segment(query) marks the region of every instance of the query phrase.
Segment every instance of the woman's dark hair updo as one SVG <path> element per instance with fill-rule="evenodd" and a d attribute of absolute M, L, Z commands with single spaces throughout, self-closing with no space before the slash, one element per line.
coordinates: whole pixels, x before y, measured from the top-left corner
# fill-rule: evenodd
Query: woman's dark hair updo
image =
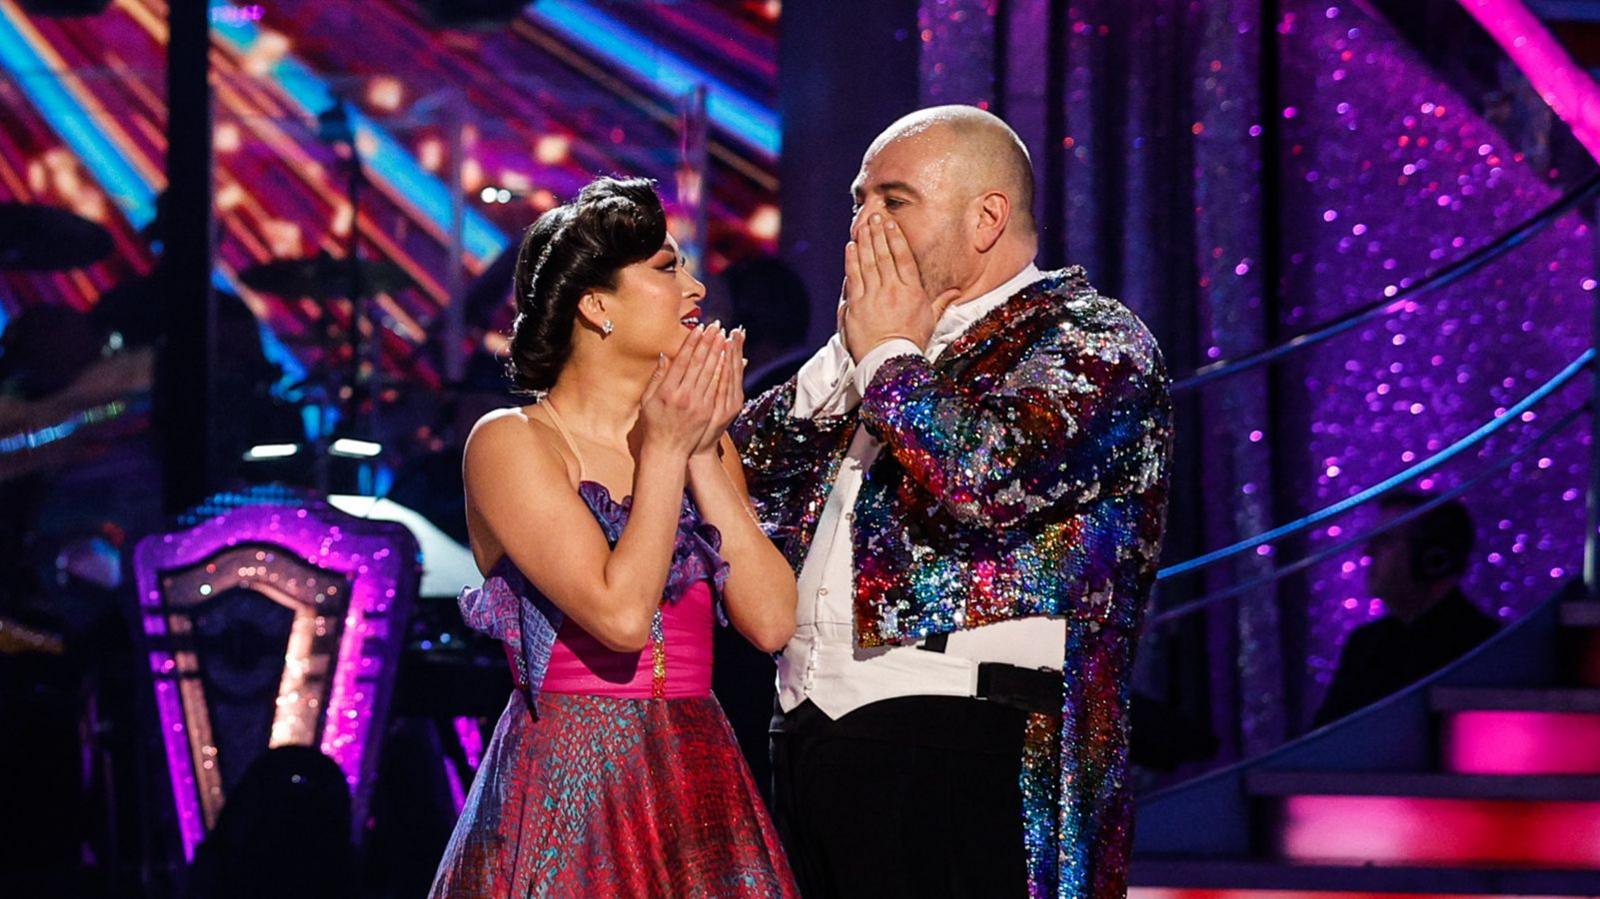
<path fill-rule="evenodd" d="M 550 390 L 571 352 L 573 326 L 581 296 L 594 289 L 616 289 L 619 270 L 654 256 L 667 239 L 666 216 L 653 182 L 648 179 L 599 177 L 584 187 L 575 200 L 544 212 L 526 232 L 519 249 L 514 278 L 516 316 L 511 330 L 508 371 L 517 389 L 536 394 Z"/>

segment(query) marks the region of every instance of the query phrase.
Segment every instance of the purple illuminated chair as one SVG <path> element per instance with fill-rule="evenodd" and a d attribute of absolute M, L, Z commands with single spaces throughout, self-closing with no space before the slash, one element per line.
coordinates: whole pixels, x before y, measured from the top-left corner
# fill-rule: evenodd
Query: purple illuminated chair
<path fill-rule="evenodd" d="M 256 757 L 271 747 L 314 746 L 337 764 L 351 790 L 355 840 L 360 838 L 409 607 L 419 588 L 420 564 L 417 540 L 402 524 L 354 518 L 313 497 L 280 491 L 241 496 L 223 494 L 190 516 L 192 527 L 141 539 L 134 555 L 140 625 L 151 667 L 165 759 L 185 862 L 216 821 L 229 789 Z"/>

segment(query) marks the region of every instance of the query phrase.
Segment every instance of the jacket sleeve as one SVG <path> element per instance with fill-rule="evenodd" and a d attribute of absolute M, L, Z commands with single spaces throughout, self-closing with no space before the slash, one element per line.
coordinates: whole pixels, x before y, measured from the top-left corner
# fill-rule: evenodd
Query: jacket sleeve
<path fill-rule="evenodd" d="M 795 557 L 804 543 L 796 538 L 819 474 L 854 419 L 854 414 L 800 419 L 793 415 L 797 381 L 793 378 L 749 401 L 728 430 L 739 452 L 751 498 L 763 529 L 797 568 L 802 560 Z"/>
<path fill-rule="evenodd" d="M 1171 406 L 1160 352 L 1142 323 L 1120 304 L 1101 298 L 1093 302 L 1111 305 L 1091 315 L 1050 326 L 991 388 L 968 376 L 960 383 L 921 357 L 906 355 L 889 359 L 875 374 L 861 405 L 862 422 L 889 448 L 905 470 L 952 514 L 970 524 L 1004 528 L 1043 511 L 1079 505 L 1103 495 L 1141 489 L 1160 477 Z"/>
<path fill-rule="evenodd" d="M 1128 780 L 1130 684 L 1136 632 L 1118 627 L 1096 627 L 1092 622 L 1074 621 L 1068 628 L 1065 671 L 1076 672 L 1065 684 L 1061 739 L 1059 847 L 1060 868 L 1056 896 L 1077 899 L 1118 899 L 1126 895 L 1133 820 L 1132 788 Z"/>

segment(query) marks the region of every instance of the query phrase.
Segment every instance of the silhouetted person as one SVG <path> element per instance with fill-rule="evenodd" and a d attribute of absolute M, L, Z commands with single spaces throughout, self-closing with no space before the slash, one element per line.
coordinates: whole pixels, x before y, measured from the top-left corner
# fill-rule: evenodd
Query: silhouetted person
<path fill-rule="evenodd" d="M 343 773 L 331 759 L 311 747 L 285 746 L 265 751 L 251 764 L 225 802 L 216 826 L 197 850 L 191 899 L 246 899 L 293 896 L 301 899 L 345 897 L 354 894 L 351 801 Z"/>
<path fill-rule="evenodd" d="M 732 324 L 746 328 L 745 356 L 749 361 L 745 379 L 746 395 L 753 397 L 770 387 L 785 381 L 808 359 L 814 349 L 807 342 L 811 311 L 809 295 L 799 275 L 785 263 L 773 257 L 758 257 L 738 261 L 721 274 L 730 303 Z"/>
<path fill-rule="evenodd" d="M 811 313 L 809 296 L 799 275 L 785 263 L 774 257 L 753 257 L 732 264 L 720 275 L 730 304 L 730 324 L 746 328 L 745 356 L 749 360 L 745 380 L 746 395 L 752 397 L 791 378 L 815 349 L 806 343 Z M 770 800 L 769 726 L 776 689 L 774 659 L 724 627 L 714 633 L 715 664 L 713 670 L 714 692 L 724 708 L 764 799 Z"/>
<path fill-rule="evenodd" d="M 1318 727 L 1392 694 L 1456 660 L 1494 634 L 1499 624 L 1469 601 L 1459 588 L 1474 541 L 1474 525 L 1464 505 L 1452 500 L 1407 523 L 1374 536 L 1365 549 L 1371 561 L 1366 576 L 1369 593 L 1385 602 L 1386 616 L 1354 629 L 1345 641 L 1334 678 L 1313 723 Z M 1430 501 L 1426 495 L 1400 492 L 1380 501 L 1381 522 L 1386 523 Z"/>

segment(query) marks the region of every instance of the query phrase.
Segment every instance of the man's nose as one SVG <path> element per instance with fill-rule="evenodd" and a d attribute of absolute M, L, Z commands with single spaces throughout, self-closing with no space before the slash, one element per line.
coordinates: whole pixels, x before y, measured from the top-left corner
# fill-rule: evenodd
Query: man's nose
<path fill-rule="evenodd" d="M 856 210 L 851 220 L 850 228 L 853 235 L 867 220 L 868 216 L 877 211 L 881 205 L 877 200 L 869 199 L 861 204 Z"/>

